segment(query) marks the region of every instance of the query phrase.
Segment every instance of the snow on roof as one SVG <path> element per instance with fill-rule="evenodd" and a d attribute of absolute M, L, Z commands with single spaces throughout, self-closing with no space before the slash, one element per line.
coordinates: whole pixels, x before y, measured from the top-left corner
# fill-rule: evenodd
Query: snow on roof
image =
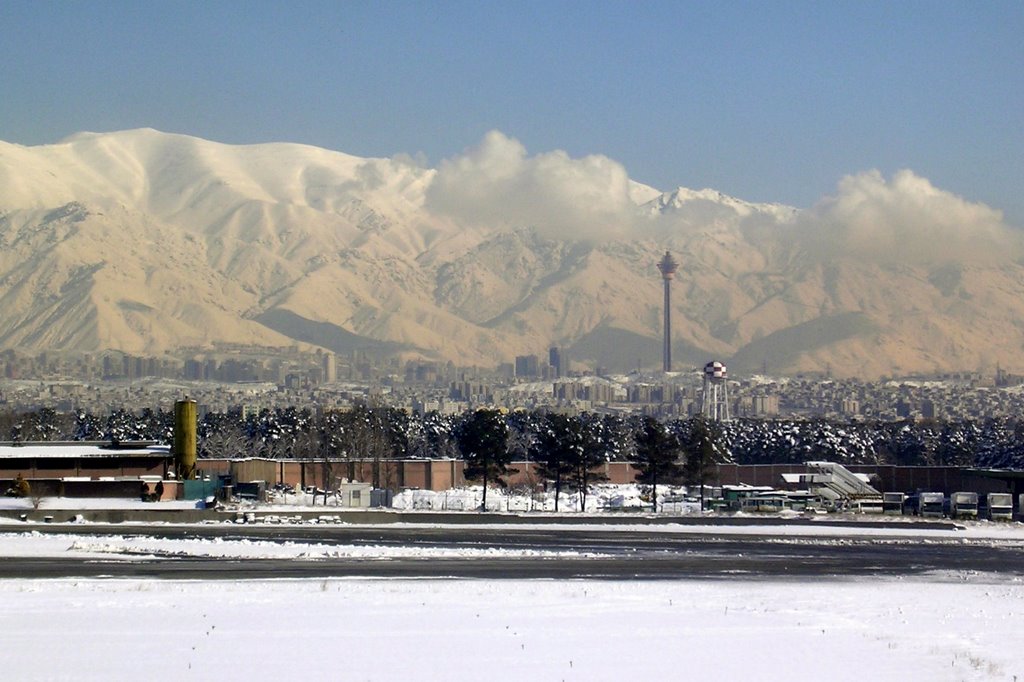
<path fill-rule="evenodd" d="M 170 446 L 148 445 L 130 448 L 112 448 L 105 444 L 78 444 L 28 443 L 16 445 L 0 445 L 0 459 L 47 458 L 108 458 L 131 457 L 156 457 L 165 458 L 170 457 Z"/>

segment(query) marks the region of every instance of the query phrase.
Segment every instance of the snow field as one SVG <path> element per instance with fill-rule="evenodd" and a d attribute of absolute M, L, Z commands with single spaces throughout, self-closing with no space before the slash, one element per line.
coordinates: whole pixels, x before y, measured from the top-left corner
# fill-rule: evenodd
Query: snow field
<path fill-rule="evenodd" d="M 74 557 L 82 559 L 137 560 L 164 557 L 213 557 L 229 559 L 289 559 L 312 560 L 336 558 L 363 558 L 373 560 L 408 558 L 578 557 L 596 556 L 600 553 L 566 550 L 520 549 L 455 546 L 449 547 L 426 547 L 410 545 L 375 545 L 212 538 L 173 539 L 142 535 L 41 533 L 33 529 L 33 524 L 14 522 L 0 523 L 0 557 Z M 859 539 L 896 544 L 940 542 L 959 542 L 1004 547 L 1024 547 L 1024 524 L 979 522 L 953 529 L 920 528 L 911 522 L 888 528 L 867 527 L 853 522 L 842 526 L 820 524 L 786 525 L 780 520 L 779 525 L 607 525 L 594 518 L 591 523 L 545 524 L 545 530 L 563 532 L 568 539 L 575 533 L 597 530 L 620 533 L 641 532 L 686 535 L 697 534 L 758 536 L 779 543 L 841 543 Z M 509 531 L 535 528 L 527 523 L 477 524 L 474 528 Z M 444 524 L 419 524 L 397 523 L 389 527 L 458 528 Z M 58 530 L 55 524 L 46 530 Z M 164 524 L 153 524 L 154 530 Z"/>
<path fill-rule="evenodd" d="M 1001 583 L 900 580 L 785 582 L 759 581 L 522 581 L 329 579 L 302 581 L 195 582 L 118 580 L 0 580 L 5 679 L 27 680 L 191 679 L 498 680 L 746 679 L 755 674 L 769 679 L 890 680 L 1011 680 L 1024 675 L 1018 654 L 1024 646 L 1024 633 L 1017 625 L 1024 614 L 1024 584 L 1018 580 Z"/>
<path fill-rule="evenodd" d="M 0 557 L 73 557 L 82 559 L 125 560 L 140 560 L 167 557 L 221 558 L 234 560 L 251 559 L 278 559 L 319 560 L 335 558 L 357 558 L 371 560 L 382 560 L 402 558 L 457 558 L 532 557 L 555 558 L 597 556 L 592 552 L 472 547 L 429 547 L 386 545 L 325 544 L 312 542 L 222 539 L 169 539 L 157 537 L 23 533 L 0 533 Z"/>

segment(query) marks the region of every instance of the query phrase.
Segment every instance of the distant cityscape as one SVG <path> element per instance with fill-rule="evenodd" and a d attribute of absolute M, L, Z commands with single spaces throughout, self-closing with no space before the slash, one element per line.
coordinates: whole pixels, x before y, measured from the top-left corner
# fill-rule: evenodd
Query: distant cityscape
<path fill-rule="evenodd" d="M 552 347 L 545 357 L 529 353 L 493 368 L 459 367 L 452 363 L 407 360 L 358 351 L 343 356 L 321 350 L 220 347 L 214 353 L 206 350 L 159 358 L 117 353 L 42 353 L 32 356 L 8 350 L 0 353 L 0 409 L 19 412 L 47 408 L 62 412 L 81 411 L 98 413 L 113 409 L 168 409 L 185 394 L 198 402 L 201 412 L 284 407 L 343 409 L 367 401 L 420 413 L 455 414 L 482 407 L 619 414 L 644 414 L 666 419 L 700 414 L 703 387 L 701 367 L 673 372 L 641 372 L 615 374 L 571 362 L 562 348 Z M 734 418 L 787 419 L 828 419 L 840 421 L 957 420 L 1017 416 L 1024 410 L 1024 378 L 997 370 L 994 375 L 965 373 L 865 381 L 817 376 L 773 377 L 761 375 L 729 377 L 729 414 Z"/>

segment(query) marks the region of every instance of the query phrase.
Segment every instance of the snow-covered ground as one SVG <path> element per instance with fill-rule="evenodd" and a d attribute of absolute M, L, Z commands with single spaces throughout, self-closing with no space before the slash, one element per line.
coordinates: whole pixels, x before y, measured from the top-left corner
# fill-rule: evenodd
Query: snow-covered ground
<path fill-rule="evenodd" d="M 185 539 L 140 535 L 136 526 L 131 535 L 59 533 L 59 524 L 47 525 L 45 534 L 35 529 L 41 524 L 27 524 L 17 521 L 0 522 L 0 557 L 72 557 L 82 559 L 131 559 L 169 557 L 210 557 L 240 559 L 282 559 L 315 560 L 337 558 L 393 559 L 408 558 L 578 557 L 597 555 L 568 550 L 516 549 L 485 547 L 429 547 L 421 546 L 346 544 L 238 539 Z M 597 519 L 592 523 L 544 524 L 544 530 L 560 532 L 568 542 L 574 533 L 598 529 L 604 532 L 631 533 L 702 534 L 760 536 L 780 543 L 835 542 L 858 538 L 890 543 L 966 542 L 995 546 L 1024 546 L 1024 524 L 974 523 L 948 529 L 922 528 L 911 522 L 895 528 L 874 528 L 852 523 L 840 526 L 819 524 L 795 526 L 781 522 L 777 525 L 737 526 L 668 524 L 662 525 L 605 525 Z M 509 531 L 533 528 L 529 523 L 515 524 L 477 524 L 473 528 Z M 412 524 L 400 523 L 389 527 L 445 528 L 446 524 Z M 343 524 L 344 514 L 330 517 Z"/>
<path fill-rule="evenodd" d="M 38 511 L 70 511 L 95 509 L 114 510 L 158 510 L 162 511 L 177 510 L 187 510 L 203 508 L 203 501 L 189 500 L 169 500 L 158 502 L 144 502 L 136 498 L 87 498 L 65 497 L 46 497 L 38 499 Z M 34 500 L 27 498 L 0 497 L 0 510 L 32 511 L 37 508 Z"/>
<path fill-rule="evenodd" d="M 522 581 L 333 579 L 304 581 L 193 582 L 118 580 L 0 580 L 0 637 L 4 652 L 4 680 L 211 679 L 238 680 L 626 680 L 747 679 L 910 680 L 1024 680 L 1023 646 L 1024 586 L 1019 579 L 1001 582 L 963 582 L 952 580 L 930 581 L 881 580 L 800 582 L 740 581 Z"/>
<path fill-rule="evenodd" d="M 160 681 L 196 678 L 275 680 L 301 678 L 351 680 L 622 680 L 747 679 L 751 677 L 843 680 L 1024 680 L 1024 629 L 1024 577 L 957 572 L 898 578 L 784 580 L 752 579 L 652 581 L 550 580 L 363 579 L 199 581 L 112 579 L 0 579 L 0 650 L 4 651 L 3 680 L 109 680 L 143 676 Z M 367 559 L 519 556 L 552 558 L 582 556 L 582 552 L 465 547 L 370 546 L 213 539 L 170 539 L 111 534 L 38 533 L 43 524 L 7 521 L 0 524 L 0 562 L 6 557 L 65 557 L 127 561 L 176 556 L 313 560 L 340 557 Z M 1024 545 L 1024 525 L 975 522 L 942 529 L 922 527 L 909 519 L 892 529 L 818 523 L 727 526 L 706 524 L 609 525 L 599 512 L 582 523 L 544 525 L 565 533 L 587 530 L 770 535 L 780 542 L 819 542 L 866 536 L 892 543 L 937 541 Z M 345 511 L 339 508 L 317 523 L 344 523 Z M 510 529 L 530 525 L 526 522 L 489 527 Z"/>
<path fill-rule="evenodd" d="M 483 490 L 481 486 L 466 487 L 441 491 L 419 490 L 405 490 L 395 496 L 392 502 L 392 508 L 404 510 L 460 511 L 479 510 L 483 504 Z M 584 511 L 591 513 L 606 511 L 636 510 L 651 507 L 650 488 L 634 484 L 594 484 L 586 498 Z M 554 511 L 556 497 L 553 490 L 530 494 L 517 489 L 507 490 L 496 488 L 487 490 L 486 511 L 499 512 Z M 667 513 L 700 513 L 700 504 L 692 499 L 685 500 L 686 488 L 682 486 L 658 486 L 657 511 Z M 578 495 L 567 488 L 558 496 L 558 510 L 565 512 L 581 511 L 581 501 Z"/>
<path fill-rule="evenodd" d="M 476 547 L 436 547 L 381 545 L 345 545 L 296 542 L 280 542 L 256 540 L 212 539 L 172 539 L 146 536 L 46 534 L 30 531 L 25 533 L 0 532 L 0 560 L 5 557 L 72 557 L 80 559 L 129 560 L 169 557 L 192 557 L 238 559 L 277 559 L 318 560 L 336 558 L 358 558 L 372 560 L 407 558 L 443 558 L 538 557 L 552 558 L 590 556 L 595 554 L 568 550 L 557 551 Z"/>
<path fill-rule="evenodd" d="M 0 509 L 30 511 L 38 501 L 39 510 L 121 509 L 160 510 L 202 508 L 201 501 L 176 501 L 146 502 L 133 498 L 86 498 L 46 497 L 38 499 L 0 497 Z M 483 487 L 476 485 L 441 491 L 419 490 L 405 490 L 394 496 L 391 508 L 404 511 L 478 511 L 483 503 Z M 586 513 L 597 513 L 605 511 L 637 510 L 651 507 L 644 488 L 638 485 L 596 484 L 586 499 Z M 522 491 L 491 488 L 487 495 L 487 511 L 500 512 L 555 511 L 555 496 L 553 491 L 528 494 Z M 337 496 L 330 496 L 325 505 L 323 497 L 300 491 L 287 493 L 271 490 L 269 502 L 258 506 L 264 509 L 282 509 L 338 507 L 341 503 Z M 664 513 L 699 513 L 699 503 L 683 500 L 684 486 L 659 486 L 658 510 Z M 565 512 L 580 512 L 580 499 L 576 493 L 565 491 L 559 497 L 558 510 Z M 254 506 L 242 503 L 243 508 Z"/>

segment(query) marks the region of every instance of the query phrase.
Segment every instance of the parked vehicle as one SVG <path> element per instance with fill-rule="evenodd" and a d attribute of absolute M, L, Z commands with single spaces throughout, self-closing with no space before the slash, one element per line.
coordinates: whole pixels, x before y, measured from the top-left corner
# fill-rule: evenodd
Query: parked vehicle
<path fill-rule="evenodd" d="M 882 514 L 884 510 L 884 503 L 882 498 L 862 498 L 856 500 L 851 503 L 851 510 L 857 513 L 868 514 Z"/>
<path fill-rule="evenodd" d="M 962 491 L 952 493 L 950 500 L 950 517 L 956 519 L 976 519 L 978 516 L 978 508 L 979 504 L 978 493 Z"/>
<path fill-rule="evenodd" d="M 935 517 L 940 518 L 944 515 L 945 495 L 941 492 L 919 492 L 918 497 L 917 515 L 924 517 Z"/>
<path fill-rule="evenodd" d="M 776 494 L 762 494 L 739 499 L 740 509 L 744 512 L 780 512 L 788 507 L 787 500 L 784 495 Z"/>
<path fill-rule="evenodd" d="M 1012 521 L 1013 517 L 1013 502 L 1011 493 L 989 493 L 986 495 L 987 509 L 987 518 L 994 521 Z"/>
<path fill-rule="evenodd" d="M 884 492 L 882 504 L 884 514 L 891 514 L 900 515 L 904 513 L 904 506 L 906 499 L 906 495 L 901 492 Z"/>

